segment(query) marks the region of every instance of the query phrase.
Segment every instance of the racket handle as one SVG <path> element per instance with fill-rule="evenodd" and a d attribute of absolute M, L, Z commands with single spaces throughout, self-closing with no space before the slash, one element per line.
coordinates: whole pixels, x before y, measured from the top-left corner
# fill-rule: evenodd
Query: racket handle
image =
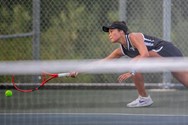
<path fill-rule="evenodd" d="M 59 72 L 58 77 L 63 77 L 70 76 L 70 73 L 60 73 Z"/>

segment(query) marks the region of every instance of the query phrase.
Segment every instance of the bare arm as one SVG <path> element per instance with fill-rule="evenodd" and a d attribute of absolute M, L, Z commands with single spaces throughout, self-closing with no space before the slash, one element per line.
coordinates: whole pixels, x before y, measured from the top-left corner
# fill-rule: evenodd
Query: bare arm
<path fill-rule="evenodd" d="M 142 58 L 144 58 L 149 57 L 149 53 L 146 46 L 144 42 L 143 35 L 140 33 L 131 33 L 129 37 L 134 47 L 138 49 L 140 55 L 139 55 L 132 59 L 132 61 L 136 61 Z"/>
<path fill-rule="evenodd" d="M 110 55 L 103 59 L 103 61 L 112 59 L 119 58 L 123 56 L 124 56 L 120 48 L 118 48 L 114 50 Z"/>
<path fill-rule="evenodd" d="M 144 42 L 143 35 L 140 33 L 131 33 L 129 36 L 130 39 L 134 47 L 138 49 L 139 53 L 139 55 L 133 58 L 131 61 L 139 61 L 140 59 L 149 57 L 149 53 L 146 46 Z M 135 74 L 135 71 L 131 71 L 133 72 L 125 73 L 123 74 L 118 77 L 118 81 L 121 82 L 124 80 L 128 79 L 130 77 Z"/>
<path fill-rule="evenodd" d="M 96 63 L 98 63 L 112 59 L 119 58 L 122 56 L 124 56 L 123 53 L 122 53 L 120 48 L 118 48 L 114 50 L 110 55 L 103 59 L 97 62 L 93 62 Z M 78 74 L 78 72 L 71 72 L 70 75 L 71 77 L 75 78 Z"/>

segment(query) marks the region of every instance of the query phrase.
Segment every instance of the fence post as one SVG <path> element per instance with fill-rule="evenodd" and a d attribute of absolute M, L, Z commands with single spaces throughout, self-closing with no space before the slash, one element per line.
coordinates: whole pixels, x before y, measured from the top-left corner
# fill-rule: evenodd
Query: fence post
<path fill-rule="evenodd" d="M 33 51 L 32 49 L 33 55 L 33 60 L 40 60 L 40 0 L 33 0 L 33 17 L 32 15 L 33 19 Z M 37 76 L 33 76 L 32 82 L 33 81 L 34 83 L 38 83 L 39 81 L 38 77 Z"/>
<path fill-rule="evenodd" d="M 171 41 L 171 0 L 163 0 L 163 39 L 169 41 Z M 164 88 L 168 88 L 170 87 L 171 79 L 172 79 L 171 74 L 170 72 L 164 72 L 163 75 L 163 86 Z"/>
<path fill-rule="evenodd" d="M 40 0 L 33 0 L 33 17 L 32 15 L 33 19 L 33 60 L 39 60 L 40 58 Z"/>
<path fill-rule="evenodd" d="M 119 20 L 122 21 L 126 21 L 126 0 L 119 0 Z"/>

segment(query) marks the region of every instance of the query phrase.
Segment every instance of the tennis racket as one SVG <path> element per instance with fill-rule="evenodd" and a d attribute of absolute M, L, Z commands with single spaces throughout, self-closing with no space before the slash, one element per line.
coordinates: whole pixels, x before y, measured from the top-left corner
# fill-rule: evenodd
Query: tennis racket
<path fill-rule="evenodd" d="M 40 76 L 37 77 L 41 80 L 41 83 L 38 84 L 36 83 L 37 84 L 36 87 L 31 88 L 33 89 L 28 89 L 28 87 L 25 88 L 27 89 L 20 87 L 22 85 L 15 83 L 15 77 L 16 76 L 12 75 L 12 83 L 15 89 L 21 92 L 32 92 L 38 90 L 42 87 L 49 81 L 55 78 L 62 77 L 74 77 L 78 74 L 73 75 L 70 73 L 62 73 L 56 74 L 44 73 Z M 26 86 L 28 86 L 27 84 Z"/>

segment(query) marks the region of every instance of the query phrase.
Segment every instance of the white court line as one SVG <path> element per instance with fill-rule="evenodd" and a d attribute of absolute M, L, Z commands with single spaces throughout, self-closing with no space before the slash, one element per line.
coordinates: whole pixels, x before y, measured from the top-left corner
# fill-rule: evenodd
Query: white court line
<path fill-rule="evenodd" d="M 178 90 L 176 89 L 150 89 L 147 91 L 156 92 L 173 92 Z"/>
<path fill-rule="evenodd" d="M 147 116 L 154 117 L 158 116 L 156 117 L 162 117 L 160 116 L 165 117 L 163 116 L 168 117 L 174 117 L 178 116 L 183 117 L 188 117 L 188 115 L 184 115 L 180 114 L 181 115 L 176 114 L 178 115 L 168 114 L 132 114 L 116 113 L 0 113 L 0 115 L 99 115 L 114 116 Z"/>

